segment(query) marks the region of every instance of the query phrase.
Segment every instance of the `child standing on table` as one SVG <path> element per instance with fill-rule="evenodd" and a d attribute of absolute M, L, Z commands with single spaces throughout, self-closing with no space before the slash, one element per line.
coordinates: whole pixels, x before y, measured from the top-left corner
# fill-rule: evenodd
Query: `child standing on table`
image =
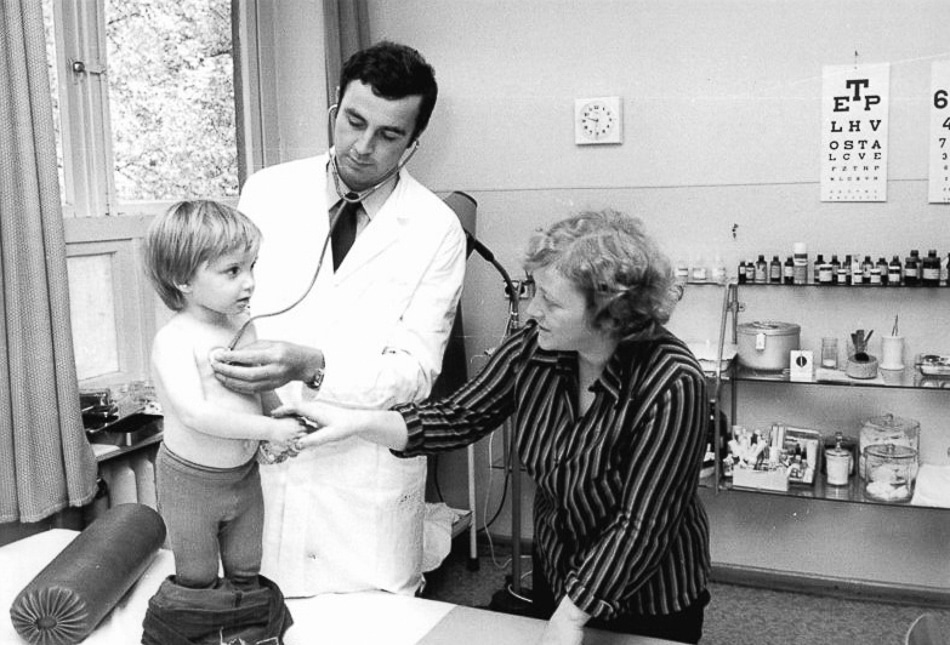
<path fill-rule="evenodd" d="M 287 444 L 303 433 L 299 420 L 266 416 L 280 403 L 275 393 L 243 394 L 226 389 L 214 377 L 207 358 L 215 348 L 225 347 L 249 318 L 249 303 L 255 287 L 253 272 L 261 240 L 260 230 L 239 211 L 215 201 L 200 200 L 179 202 L 152 223 L 146 236 L 145 261 L 147 274 L 164 303 L 176 313 L 156 334 L 152 349 L 152 374 L 164 417 L 164 434 L 156 462 L 157 497 L 175 559 L 177 585 L 195 588 L 214 587 L 221 563 L 225 577 L 238 588 L 256 588 L 262 559 L 263 500 L 256 456 L 260 440 Z M 243 342 L 254 342 L 256 334 L 252 325 L 242 335 Z"/>

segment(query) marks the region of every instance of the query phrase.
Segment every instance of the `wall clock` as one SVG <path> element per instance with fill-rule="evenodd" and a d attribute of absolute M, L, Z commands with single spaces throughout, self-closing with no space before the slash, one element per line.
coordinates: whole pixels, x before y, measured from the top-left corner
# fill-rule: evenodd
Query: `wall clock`
<path fill-rule="evenodd" d="M 575 99 L 575 143 L 579 145 L 606 144 L 617 144 L 622 143 L 622 125 L 621 102 L 620 97 L 603 97 L 597 98 Z"/>

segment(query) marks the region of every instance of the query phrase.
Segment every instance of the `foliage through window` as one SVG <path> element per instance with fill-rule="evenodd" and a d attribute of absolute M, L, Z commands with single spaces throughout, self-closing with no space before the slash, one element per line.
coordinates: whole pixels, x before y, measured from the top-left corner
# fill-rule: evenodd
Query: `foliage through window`
<path fill-rule="evenodd" d="M 54 91 L 54 103 L 59 106 L 63 146 L 64 199 L 76 215 L 96 215 L 155 211 L 135 206 L 195 197 L 228 198 L 238 194 L 238 176 L 231 27 L 231 0 L 46 0 L 49 39 L 55 36 L 57 55 L 50 57 L 52 75 L 60 96 Z M 105 140 L 88 142 L 100 132 Z"/>

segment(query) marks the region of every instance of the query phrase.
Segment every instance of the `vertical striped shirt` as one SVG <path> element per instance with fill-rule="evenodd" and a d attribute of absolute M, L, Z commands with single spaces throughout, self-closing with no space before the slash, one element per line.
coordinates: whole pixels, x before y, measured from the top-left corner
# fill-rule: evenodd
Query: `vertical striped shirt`
<path fill-rule="evenodd" d="M 568 595 L 578 607 L 593 617 L 608 620 L 628 614 L 669 614 L 687 608 L 706 587 L 710 565 L 707 518 L 697 492 L 708 416 L 704 372 L 685 344 L 664 329 L 656 339 L 621 343 L 591 388 L 596 398 L 584 415 L 579 411 L 577 354 L 573 352 L 545 351 L 538 346 L 536 325 L 530 323 L 501 344 L 481 373 L 450 397 L 438 402 L 396 406 L 408 425 L 408 444 L 398 455 L 407 456 L 454 449 L 476 441 L 512 416 L 519 455 L 526 471 L 535 480 L 534 543 L 556 598 Z"/>

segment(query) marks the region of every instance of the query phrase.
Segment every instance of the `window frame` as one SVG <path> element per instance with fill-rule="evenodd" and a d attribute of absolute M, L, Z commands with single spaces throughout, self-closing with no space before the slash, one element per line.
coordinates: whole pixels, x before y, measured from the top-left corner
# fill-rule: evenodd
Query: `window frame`
<path fill-rule="evenodd" d="M 121 203 L 116 196 L 109 108 L 108 81 L 105 75 L 105 0 L 52 0 L 57 88 L 59 98 L 63 165 L 62 201 L 67 258 L 88 255 L 108 256 L 114 282 L 76 286 L 83 289 L 111 289 L 114 305 L 115 339 L 102 339 L 114 344 L 118 360 L 117 371 L 81 379 L 80 387 L 108 387 L 148 377 L 151 340 L 160 324 L 172 315 L 153 291 L 141 271 L 143 236 L 152 217 L 168 208 L 172 200 Z M 264 144 L 276 134 L 276 111 L 270 111 L 274 101 L 273 74 L 263 69 L 275 63 L 260 53 L 270 50 L 273 36 L 264 26 L 272 23 L 274 9 L 269 3 L 256 0 L 230 0 L 234 67 L 235 104 L 240 185 L 249 173 L 264 166 Z M 221 200 L 236 206 L 237 196 Z"/>

